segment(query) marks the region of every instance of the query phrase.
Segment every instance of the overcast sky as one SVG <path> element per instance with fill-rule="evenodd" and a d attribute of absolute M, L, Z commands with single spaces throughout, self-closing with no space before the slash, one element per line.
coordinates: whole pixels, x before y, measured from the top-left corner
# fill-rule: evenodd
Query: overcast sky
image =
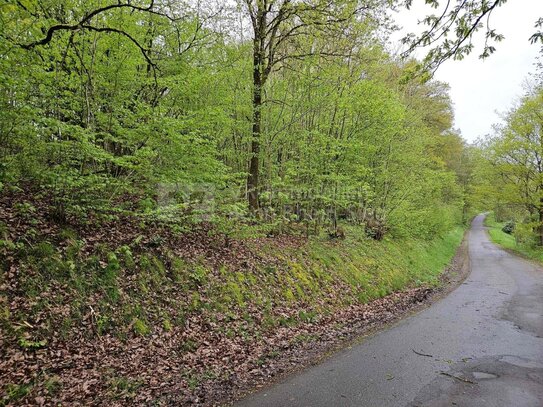
<path fill-rule="evenodd" d="M 451 88 L 450 93 L 454 104 L 455 114 L 455 127 L 459 129 L 466 140 L 471 141 L 490 132 L 492 124 L 500 122 L 500 114 L 506 112 L 524 93 L 523 87 L 529 74 L 535 71 L 534 64 L 542 46 L 530 44 L 528 38 L 535 32 L 534 24 L 538 17 L 543 17 L 543 0 L 509 0 L 506 4 L 494 11 L 490 25 L 506 38 L 496 46 L 497 50 L 492 56 L 485 60 L 480 60 L 478 56 L 482 48 L 482 34 L 475 40 L 476 50 L 462 61 L 448 61 L 441 66 L 436 73 L 436 79 L 449 83 Z M 396 17 L 397 23 L 404 27 L 401 33 L 420 32 L 422 26 L 417 26 L 417 20 L 423 18 L 430 10 L 430 14 L 437 12 L 423 6 L 423 0 L 414 0 L 415 7 L 409 11 L 402 10 Z M 393 38 L 401 38 L 399 34 Z"/>

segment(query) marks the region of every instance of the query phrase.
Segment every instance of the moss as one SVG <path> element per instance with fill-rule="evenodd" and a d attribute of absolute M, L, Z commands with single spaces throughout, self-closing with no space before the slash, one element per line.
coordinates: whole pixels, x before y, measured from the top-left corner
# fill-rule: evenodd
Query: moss
<path fill-rule="evenodd" d="M 129 245 L 113 250 L 104 245 L 85 261 L 80 254 L 80 241 L 70 240 L 67 247 L 73 247 L 72 252 L 63 257 L 48 241 L 36 249 L 27 249 L 25 261 L 21 269 L 21 285 L 27 295 L 37 297 L 53 278 L 66 283 L 69 294 L 70 314 L 55 321 L 45 321 L 54 329 L 59 329 L 64 337 L 70 336 L 71 328 L 80 325 L 82 317 L 89 314 L 89 297 L 96 312 L 93 320 L 99 333 L 111 333 L 123 338 L 131 334 L 148 335 L 153 329 L 169 331 L 174 326 L 184 326 L 187 315 L 202 313 L 207 320 L 230 313 L 232 318 L 225 323 L 215 323 L 226 337 L 244 336 L 253 340 L 267 330 L 280 326 L 289 326 L 301 323 L 315 323 L 325 313 L 331 314 L 340 307 L 359 302 L 366 302 L 412 285 L 433 284 L 446 263 L 450 260 L 462 236 L 461 228 L 429 243 L 422 240 L 386 240 L 378 242 L 361 237 L 362 229 L 351 229 L 346 240 L 332 244 L 325 239 L 312 238 L 302 251 L 297 247 L 278 249 L 272 245 L 273 265 L 262 265 L 242 271 L 233 271 L 224 266 L 213 273 L 203 259 L 196 263 L 189 263 L 168 252 L 165 257 L 155 256 L 152 251 L 136 256 Z M 33 315 L 55 305 L 34 299 Z M 291 315 L 280 317 L 273 311 L 287 305 L 292 310 Z M 0 317 L 10 326 L 10 321 L 9 308 L 0 308 Z M 262 312 L 262 319 L 249 312 L 255 308 Z M 318 308 L 302 309 L 308 304 L 319 304 Z M 120 284 L 125 284 L 126 292 L 120 290 Z M 239 323 L 240 313 L 244 320 Z M 136 271 L 128 274 L 127 269 Z"/>
<path fill-rule="evenodd" d="M 298 285 L 302 292 L 304 288 L 311 292 L 315 290 L 316 286 L 312 279 L 311 275 L 308 273 L 306 268 L 302 264 L 296 263 L 290 263 L 290 274 L 301 284 Z"/>
<path fill-rule="evenodd" d="M 172 324 L 170 320 L 166 318 L 163 321 L 163 326 L 164 330 L 169 331 L 173 330 L 172 329 Z"/>
<path fill-rule="evenodd" d="M 135 318 L 133 322 L 133 329 L 136 334 L 141 336 L 145 336 L 149 334 L 151 330 L 150 329 L 148 325 L 141 319 L 137 318 Z"/>
<path fill-rule="evenodd" d="M 314 239 L 309 246 L 309 254 L 306 258 L 311 264 L 306 268 L 299 262 L 290 265 L 290 273 L 293 277 L 293 282 L 287 280 L 286 285 L 293 290 L 297 299 L 303 300 L 309 295 L 321 295 L 321 291 L 338 280 L 347 283 L 352 289 L 342 293 L 338 301 L 344 304 L 351 302 L 367 302 L 406 287 L 424 284 L 438 284 L 437 278 L 454 254 L 462 238 L 463 229 L 459 227 L 430 242 L 422 240 L 402 240 L 386 239 L 380 242 L 365 238 L 359 229 L 353 227 L 347 232 L 348 238 L 339 244 L 332 244 L 322 240 Z"/>
<path fill-rule="evenodd" d="M 286 288 L 284 292 L 284 297 L 288 302 L 292 303 L 296 301 L 296 298 L 294 294 L 290 288 Z"/>
<path fill-rule="evenodd" d="M 18 384 L 8 383 L 5 388 L 5 394 L 0 401 L 0 405 L 9 405 L 13 402 L 20 401 L 27 396 L 32 388 L 32 384 Z"/>
<path fill-rule="evenodd" d="M 232 281 L 228 281 L 226 285 L 226 287 L 229 297 L 234 302 L 240 307 L 243 307 L 245 304 L 244 300 L 244 296 L 242 290 L 236 282 Z"/>
<path fill-rule="evenodd" d="M 303 287 L 297 284 L 294 284 L 294 286 L 297 296 L 300 300 L 302 300 L 306 298 L 306 294 L 304 291 Z"/>

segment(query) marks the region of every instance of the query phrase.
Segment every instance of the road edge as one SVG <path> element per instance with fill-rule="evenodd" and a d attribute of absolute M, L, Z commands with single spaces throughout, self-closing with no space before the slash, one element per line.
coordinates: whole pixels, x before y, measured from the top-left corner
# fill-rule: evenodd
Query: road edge
<path fill-rule="evenodd" d="M 280 373 L 263 383 L 254 383 L 254 386 L 241 389 L 217 405 L 232 406 L 250 396 L 279 384 L 291 376 L 299 374 L 308 369 L 319 364 L 332 357 L 339 352 L 357 345 L 379 333 L 392 328 L 398 324 L 430 307 L 444 298 L 462 284 L 471 273 L 471 263 L 469 253 L 469 238 L 471 227 L 465 230 L 461 243 L 457 248 L 455 254 L 440 276 L 440 285 L 429 293 L 427 297 L 407 309 L 402 309 L 395 313 L 386 322 L 370 324 L 354 331 L 347 337 L 336 343 L 330 344 L 329 348 L 315 354 L 308 355 L 307 360 L 293 368 Z"/>

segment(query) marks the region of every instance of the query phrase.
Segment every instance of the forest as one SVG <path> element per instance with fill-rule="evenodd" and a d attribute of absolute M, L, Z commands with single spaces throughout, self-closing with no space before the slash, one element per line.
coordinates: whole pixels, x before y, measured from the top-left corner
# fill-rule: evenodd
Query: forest
<path fill-rule="evenodd" d="M 400 3 L 380 0 L 244 1 L 111 1 L 5 0 L 0 3 L 0 332 L 0 405 L 49 403 L 194 404 L 214 405 L 274 375 L 284 361 L 325 339 L 328 331 L 340 334 L 354 320 L 375 321 L 391 310 L 416 302 L 440 285 L 440 275 L 453 256 L 474 214 L 489 210 L 496 238 L 535 257 L 543 258 L 543 87 L 539 79 L 490 136 L 469 145 L 454 126 L 454 111 L 447 84 L 432 79 L 432 70 L 447 58 L 471 51 L 462 42 L 472 34 L 468 28 L 501 2 L 476 1 L 458 21 L 457 40 L 449 40 L 424 61 L 390 51 L 389 35 L 397 29 L 389 13 Z"/>

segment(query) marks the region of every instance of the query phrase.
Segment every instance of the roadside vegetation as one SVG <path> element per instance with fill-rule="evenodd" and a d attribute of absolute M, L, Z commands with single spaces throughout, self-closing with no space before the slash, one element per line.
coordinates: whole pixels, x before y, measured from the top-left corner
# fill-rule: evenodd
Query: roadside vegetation
<path fill-rule="evenodd" d="M 160 401 L 188 403 L 195 399 L 208 404 L 223 392 L 268 374 L 265 366 L 283 353 L 295 353 L 307 343 L 314 343 L 361 318 L 370 323 L 423 300 L 429 291 L 439 286 L 441 273 L 453 256 L 463 236 L 463 227 L 457 227 L 431 240 L 384 237 L 380 242 L 369 236 L 362 227 L 345 224 L 345 238 L 331 239 L 326 231 L 310 238 L 294 233 L 268 237 L 249 227 L 229 234 L 217 231 L 214 225 L 202 223 L 192 226 L 190 231 L 177 231 L 171 222 L 160 224 L 129 215 L 97 224 L 74 225 L 58 224 L 48 216 L 55 206 L 48 206 L 46 197 L 34 200 L 27 190 L 4 194 L 0 203 L 0 214 L 5 226 L 2 243 L 4 273 L 1 281 L 3 293 L 0 321 L 2 329 L 1 344 L 6 356 L 2 362 L 3 403 L 26 402 L 30 400 L 61 400 L 65 403 L 116 400 L 124 402 L 142 402 L 149 398 Z M 161 380 L 162 388 L 153 387 L 156 380 Z"/>
<path fill-rule="evenodd" d="M 515 233 L 515 224 L 513 221 L 501 222 L 497 222 L 493 213 L 490 213 L 485 219 L 485 226 L 489 227 L 488 231 L 492 241 L 500 246 L 518 253 L 530 259 L 543 262 L 543 249 L 537 245 L 534 238 L 531 242 L 522 241 Z"/>

